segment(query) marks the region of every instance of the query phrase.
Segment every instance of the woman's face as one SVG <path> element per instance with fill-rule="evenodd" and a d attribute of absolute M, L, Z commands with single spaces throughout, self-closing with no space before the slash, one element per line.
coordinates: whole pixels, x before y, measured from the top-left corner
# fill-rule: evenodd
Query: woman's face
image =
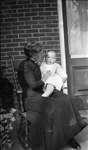
<path fill-rule="evenodd" d="M 42 62 L 44 58 L 44 55 L 42 51 L 38 52 L 40 53 L 36 53 L 33 55 L 33 59 L 34 59 L 36 63 L 40 65 Z"/>

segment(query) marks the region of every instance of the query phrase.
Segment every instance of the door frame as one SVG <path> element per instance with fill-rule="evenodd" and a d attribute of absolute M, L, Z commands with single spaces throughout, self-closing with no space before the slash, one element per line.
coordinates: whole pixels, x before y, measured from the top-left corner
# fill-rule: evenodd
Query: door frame
<path fill-rule="evenodd" d="M 68 76 L 67 84 L 68 88 L 68 94 L 71 95 L 72 95 L 72 91 L 71 80 L 71 70 L 72 72 L 71 67 L 71 59 L 69 51 L 68 35 L 67 21 L 67 15 L 66 4 L 66 0 L 62 0 L 62 6 L 63 18 L 63 22 L 64 36 L 65 52 L 66 58 L 66 68 Z"/>
<path fill-rule="evenodd" d="M 62 4 L 63 16 L 64 36 L 65 51 L 66 57 L 66 65 L 68 77 L 68 93 L 71 95 L 88 95 L 87 93 L 88 91 L 88 87 L 87 89 L 86 84 L 84 85 L 83 83 L 81 87 L 78 87 L 78 83 L 80 85 L 78 81 L 76 83 L 77 87 L 75 85 L 74 87 L 74 81 L 76 81 L 76 80 L 73 81 L 73 79 L 75 76 L 76 74 L 76 78 L 74 79 L 76 79 L 79 75 L 80 79 L 81 82 L 83 79 L 83 82 L 85 78 L 86 80 L 85 75 L 88 75 L 88 57 L 84 58 L 86 57 L 78 58 L 80 57 L 75 58 L 71 58 L 71 56 L 69 46 L 68 28 L 67 24 L 68 26 L 67 17 L 67 13 L 66 0 L 62 0 Z M 76 89 L 79 90 L 77 92 Z M 80 74 L 81 71 L 81 76 Z M 88 79 L 87 82 L 88 84 Z M 83 73 L 84 71 L 84 75 Z M 83 86 L 83 90 L 82 88 Z M 73 88 L 77 88 L 75 89 Z"/>

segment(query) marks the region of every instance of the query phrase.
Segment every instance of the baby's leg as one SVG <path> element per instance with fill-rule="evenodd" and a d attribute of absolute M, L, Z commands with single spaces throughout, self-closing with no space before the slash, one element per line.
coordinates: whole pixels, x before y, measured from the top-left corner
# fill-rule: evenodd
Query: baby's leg
<path fill-rule="evenodd" d="M 47 84 L 46 88 L 43 94 L 42 95 L 43 97 L 47 97 L 51 95 L 54 89 L 54 86 L 51 84 Z"/>

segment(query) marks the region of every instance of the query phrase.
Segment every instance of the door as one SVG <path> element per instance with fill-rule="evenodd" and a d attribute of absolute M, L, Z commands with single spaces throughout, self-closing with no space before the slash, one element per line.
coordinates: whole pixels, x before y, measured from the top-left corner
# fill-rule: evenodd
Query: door
<path fill-rule="evenodd" d="M 64 23 L 65 41 L 66 59 L 67 64 L 68 78 L 68 90 L 71 95 L 78 96 L 82 97 L 83 101 L 83 102 L 88 109 L 88 1 L 84 0 L 66 0 L 64 1 L 63 2 L 63 17 Z"/>

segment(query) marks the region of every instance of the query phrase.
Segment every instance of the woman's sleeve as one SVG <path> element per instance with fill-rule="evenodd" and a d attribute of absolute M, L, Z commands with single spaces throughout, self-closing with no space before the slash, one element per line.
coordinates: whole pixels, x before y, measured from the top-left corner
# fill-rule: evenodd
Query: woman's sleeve
<path fill-rule="evenodd" d="M 35 76 L 33 71 L 32 68 L 27 65 L 25 65 L 24 70 L 24 76 L 26 81 L 28 85 L 31 89 L 36 89 L 41 87 L 42 88 L 44 84 L 44 83 L 41 79 L 37 81 L 35 80 Z"/>
<path fill-rule="evenodd" d="M 43 77 L 44 73 L 44 63 L 42 63 L 40 67 L 40 69 L 42 77 Z"/>

